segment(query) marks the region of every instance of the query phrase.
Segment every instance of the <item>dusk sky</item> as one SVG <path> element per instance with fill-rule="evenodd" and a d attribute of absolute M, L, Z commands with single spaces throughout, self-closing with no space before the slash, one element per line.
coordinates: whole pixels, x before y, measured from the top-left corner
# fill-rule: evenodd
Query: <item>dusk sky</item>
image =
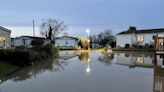
<path fill-rule="evenodd" d="M 68 26 L 69 30 L 67 30 L 68 35 L 78 37 L 87 35 L 85 31 L 88 27 L 91 31 L 91 35 L 96 34 L 107 29 L 111 29 L 113 34 L 117 34 L 117 33 L 128 29 L 129 26 L 136 26 L 138 30 L 139 29 L 163 28 L 164 28 L 164 0 L 0 0 L 0 26 L 2 26 L 12 30 L 12 32 L 11 36 L 13 37 L 23 35 L 33 35 L 32 32 L 32 21 L 34 18 L 36 25 L 36 32 L 37 36 L 40 36 L 39 27 L 42 21 L 42 19 L 50 18 L 59 19 L 65 22 Z"/>

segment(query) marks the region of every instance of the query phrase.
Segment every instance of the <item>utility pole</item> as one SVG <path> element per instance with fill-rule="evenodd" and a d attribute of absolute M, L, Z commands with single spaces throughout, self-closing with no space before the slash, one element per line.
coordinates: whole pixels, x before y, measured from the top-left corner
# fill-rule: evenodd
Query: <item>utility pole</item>
<path fill-rule="evenodd" d="M 33 36 L 35 36 L 35 21 L 33 19 Z"/>

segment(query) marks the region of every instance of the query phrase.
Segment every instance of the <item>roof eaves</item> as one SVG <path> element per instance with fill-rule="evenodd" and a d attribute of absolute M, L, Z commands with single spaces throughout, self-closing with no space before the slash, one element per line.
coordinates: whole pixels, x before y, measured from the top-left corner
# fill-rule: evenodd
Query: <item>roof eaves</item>
<path fill-rule="evenodd" d="M 1 26 L 0 25 L 0 29 L 5 31 L 11 33 L 11 30 L 8 29 Z"/>

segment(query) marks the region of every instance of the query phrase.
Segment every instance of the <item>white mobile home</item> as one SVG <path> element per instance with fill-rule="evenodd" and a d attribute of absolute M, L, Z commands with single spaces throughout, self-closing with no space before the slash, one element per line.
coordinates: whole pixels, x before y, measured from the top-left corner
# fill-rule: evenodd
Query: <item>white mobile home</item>
<path fill-rule="evenodd" d="M 0 48 L 10 48 L 11 46 L 11 37 L 10 39 L 11 30 L 5 28 L 0 26 Z"/>
<path fill-rule="evenodd" d="M 134 45 L 145 46 L 146 44 L 151 45 L 149 44 L 153 44 L 154 40 L 153 41 L 153 36 L 158 35 L 160 37 L 164 37 L 164 28 L 160 28 L 162 29 L 151 29 L 141 30 L 125 31 L 122 32 L 117 34 L 116 37 L 116 46 L 119 47 L 126 47 L 124 46 L 128 44 L 130 46 Z"/>
<path fill-rule="evenodd" d="M 41 37 L 27 36 L 19 36 L 21 37 L 12 38 L 11 43 L 12 41 L 12 46 L 15 47 L 25 47 L 30 48 L 33 46 L 31 44 L 32 40 L 37 39 L 43 40 L 45 46 L 45 44 L 47 44 L 51 43 L 51 40 L 49 40 L 45 38 Z"/>
<path fill-rule="evenodd" d="M 55 45 L 59 47 L 61 49 L 74 49 L 77 45 L 78 47 L 78 38 L 68 36 L 64 36 L 62 37 L 56 37 L 58 38 L 54 39 L 55 41 Z"/>

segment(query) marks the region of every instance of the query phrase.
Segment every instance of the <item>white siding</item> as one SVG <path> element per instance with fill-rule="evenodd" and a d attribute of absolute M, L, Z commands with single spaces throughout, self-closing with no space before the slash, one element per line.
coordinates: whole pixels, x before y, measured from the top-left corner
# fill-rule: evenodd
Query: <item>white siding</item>
<path fill-rule="evenodd" d="M 154 42 L 153 37 L 154 35 L 158 34 L 159 37 L 164 37 L 164 32 L 162 33 L 149 33 L 137 34 L 133 35 L 135 34 L 127 34 L 117 35 L 116 38 L 116 46 L 119 47 L 125 47 L 125 44 L 133 45 L 131 44 L 136 43 L 136 36 L 139 35 L 143 35 L 144 37 L 144 41 L 142 42 L 138 42 L 138 46 L 139 45 L 145 46 L 145 44 L 150 44 Z"/>
<path fill-rule="evenodd" d="M 67 38 L 59 38 L 61 39 L 56 39 L 55 44 L 60 47 L 67 46 L 65 47 L 70 46 L 77 46 L 78 44 L 76 40 L 75 39 Z"/>
<path fill-rule="evenodd" d="M 125 47 L 125 43 L 126 44 L 132 45 L 132 34 L 128 34 L 124 35 L 117 35 L 116 38 L 116 46 L 119 47 Z"/>
<path fill-rule="evenodd" d="M 26 47 L 31 48 L 32 47 L 31 43 L 33 39 L 28 37 L 16 37 L 18 38 L 14 38 L 12 41 L 12 46 L 17 47 L 25 46 Z M 44 45 L 52 43 L 51 42 L 51 40 L 46 39 L 42 40 L 44 41 Z"/>
<path fill-rule="evenodd" d="M 0 36 L 4 36 L 5 38 L 5 40 L 4 41 L 0 41 L 0 48 L 5 48 L 3 47 L 10 48 L 11 47 L 11 43 L 10 32 L 0 29 Z"/>
<path fill-rule="evenodd" d="M 32 41 L 32 39 L 25 37 L 19 37 L 21 38 L 16 38 L 12 40 L 12 45 L 16 47 L 24 46 L 27 47 L 32 47 L 31 43 Z"/>
<path fill-rule="evenodd" d="M 74 49 L 75 46 L 78 46 L 78 42 L 77 39 L 76 39 L 69 37 L 62 37 L 55 39 L 55 45 L 59 47 L 61 49 Z"/>
<path fill-rule="evenodd" d="M 159 37 L 164 37 L 164 32 L 162 33 L 153 33 L 139 34 L 136 35 L 144 35 L 144 41 L 139 43 L 139 45 L 141 45 L 145 46 L 145 44 L 150 44 L 154 42 L 153 37 L 154 35 L 158 34 Z"/>

